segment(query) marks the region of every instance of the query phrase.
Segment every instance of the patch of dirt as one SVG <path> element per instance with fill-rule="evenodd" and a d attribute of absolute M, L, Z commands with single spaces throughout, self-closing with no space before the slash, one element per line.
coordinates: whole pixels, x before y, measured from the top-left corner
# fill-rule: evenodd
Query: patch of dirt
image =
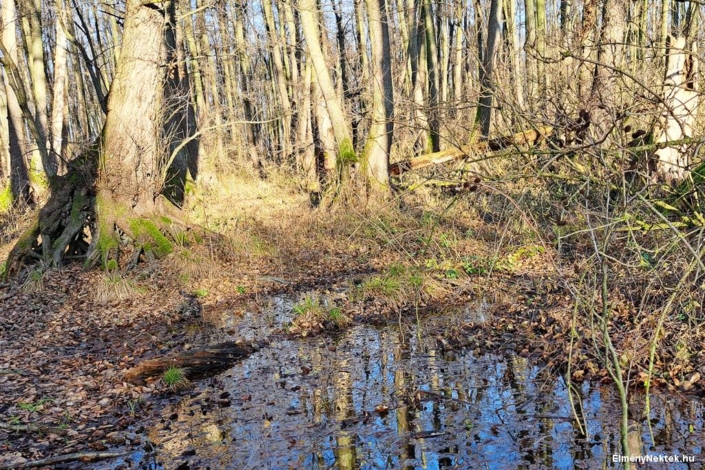
<path fill-rule="evenodd" d="M 140 442 L 136 434 L 158 404 L 148 397 L 161 397 L 161 385 L 157 382 L 140 388 L 124 382 L 124 372 L 143 358 L 208 342 L 209 328 L 201 328 L 202 319 L 189 307 L 191 299 L 168 287 L 158 274 L 154 275 L 146 292 L 135 291 L 130 299 L 102 304 L 95 301 L 95 288 L 101 274 L 83 272 L 76 265 L 60 270 L 49 270 L 43 277 L 43 291 L 36 293 L 24 293 L 18 288 L 0 290 L 0 302 L 3 313 L 0 320 L 0 411 L 4 425 L 0 430 L 0 455 L 11 456 L 19 452 L 24 459 L 35 460 L 51 455 L 88 451 L 101 451 L 114 446 Z M 28 425 L 42 428 L 20 430 Z"/>

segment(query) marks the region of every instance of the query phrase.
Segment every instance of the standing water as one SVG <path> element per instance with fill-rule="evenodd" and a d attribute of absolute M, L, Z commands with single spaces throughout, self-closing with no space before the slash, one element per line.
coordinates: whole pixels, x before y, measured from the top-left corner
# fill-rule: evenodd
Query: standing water
<path fill-rule="evenodd" d="M 580 384 L 578 409 L 587 432 L 583 433 L 570 404 L 565 381 L 523 358 L 486 351 L 481 356 L 466 350 L 442 352 L 437 345 L 437 335 L 451 326 L 479 318 L 476 312 L 468 310 L 423 318 L 417 325 L 403 321 L 382 328 L 359 324 L 334 337 L 321 336 L 296 340 L 283 340 L 262 349 L 217 378 L 204 382 L 202 390 L 165 411 L 163 420 L 149 434 L 158 467 L 190 469 L 405 469 L 598 468 L 622 466 L 612 460 L 619 452 L 619 403 L 609 384 Z M 643 411 L 643 396 L 634 397 L 634 429 L 630 435 L 632 446 L 641 445 L 638 455 L 694 457 L 695 463 L 668 464 L 667 468 L 701 468 L 703 456 L 703 402 L 663 396 L 652 397 L 651 417 L 653 443 Z M 273 298 L 264 314 L 249 314 L 229 325 L 250 339 L 262 337 L 273 327 L 288 321 L 292 305 L 286 298 Z M 646 465 L 638 468 L 665 468 L 663 464 Z"/>

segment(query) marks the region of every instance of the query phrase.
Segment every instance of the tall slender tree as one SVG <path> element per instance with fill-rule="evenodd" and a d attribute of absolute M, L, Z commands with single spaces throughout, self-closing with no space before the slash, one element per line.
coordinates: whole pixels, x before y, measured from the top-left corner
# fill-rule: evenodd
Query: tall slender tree
<path fill-rule="evenodd" d="M 364 162 L 368 179 L 368 189 L 375 191 L 388 188 L 389 162 L 389 154 L 391 149 L 393 133 L 393 117 L 394 103 L 387 10 L 385 0 L 367 0 L 367 7 L 372 48 L 373 74 L 373 82 L 372 122 L 364 154 Z"/>

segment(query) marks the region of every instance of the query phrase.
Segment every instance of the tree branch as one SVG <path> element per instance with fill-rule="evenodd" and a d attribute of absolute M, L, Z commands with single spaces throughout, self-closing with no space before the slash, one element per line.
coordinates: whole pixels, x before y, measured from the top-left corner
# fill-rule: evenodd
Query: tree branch
<path fill-rule="evenodd" d="M 119 457 L 126 455 L 128 453 L 123 451 L 124 452 L 83 452 L 61 455 L 33 461 L 12 463 L 3 467 L 7 469 L 28 468 L 33 468 L 47 466 L 62 463 L 70 462 L 78 460 L 87 461 L 94 461 Z"/>

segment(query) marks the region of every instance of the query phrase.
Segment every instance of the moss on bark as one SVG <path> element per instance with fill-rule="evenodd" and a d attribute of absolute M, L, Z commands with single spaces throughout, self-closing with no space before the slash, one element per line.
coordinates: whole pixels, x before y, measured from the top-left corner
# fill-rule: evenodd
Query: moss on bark
<path fill-rule="evenodd" d="M 6 213 L 12 206 L 14 200 L 11 187 L 9 183 L 4 189 L 0 191 L 0 214 Z"/>

